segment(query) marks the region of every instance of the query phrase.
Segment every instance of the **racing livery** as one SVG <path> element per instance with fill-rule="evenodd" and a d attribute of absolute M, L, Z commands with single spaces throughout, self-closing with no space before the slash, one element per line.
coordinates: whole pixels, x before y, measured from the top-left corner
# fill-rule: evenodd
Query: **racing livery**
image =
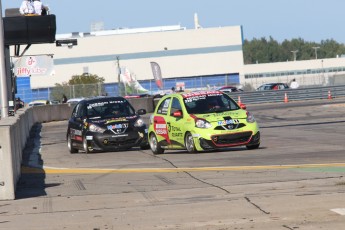
<path fill-rule="evenodd" d="M 86 99 L 82 100 L 75 106 L 70 119 L 69 119 L 66 138 L 67 138 L 67 144 L 70 152 L 73 153 L 83 150 L 87 153 L 94 151 L 114 151 L 126 149 L 130 149 L 132 147 L 138 146 L 142 149 L 148 149 L 149 147 L 147 136 L 147 130 L 146 123 L 139 117 L 147 112 L 143 109 L 141 109 L 136 112 L 127 100 L 122 97 L 97 97 L 99 98 Z"/>
<path fill-rule="evenodd" d="M 245 110 L 245 105 L 239 105 L 230 97 L 226 94 L 220 91 L 198 91 L 200 92 L 170 94 L 163 97 L 158 103 L 153 114 L 150 116 L 150 124 L 148 132 L 150 148 L 154 154 L 162 154 L 167 149 L 185 149 L 189 152 L 193 152 L 239 146 L 245 146 L 249 149 L 255 149 L 260 147 L 260 133 L 258 125 L 253 115 L 249 112 Z"/>

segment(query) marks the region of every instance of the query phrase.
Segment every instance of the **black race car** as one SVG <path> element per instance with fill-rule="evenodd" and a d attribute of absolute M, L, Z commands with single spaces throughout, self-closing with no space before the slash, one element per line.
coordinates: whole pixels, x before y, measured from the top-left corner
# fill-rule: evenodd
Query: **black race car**
<path fill-rule="evenodd" d="M 149 147 L 147 136 L 147 127 L 140 115 L 146 114 L 146 109 L 140 109 L 136 112 L 131 104 L 123 97 L 97 97 L 99 98 L 86 99 L 82 100 L 75 106 L 70 119 L 69 119 L 66 138 L 67 138 L 67 143 L 70 153 L 76 153 L 80 150 L 83 150 L 87 153 L 95 151 L 113 151 L 130 149 L 130 148 L 138 146 L 142 149 L 148 149 Z"/>

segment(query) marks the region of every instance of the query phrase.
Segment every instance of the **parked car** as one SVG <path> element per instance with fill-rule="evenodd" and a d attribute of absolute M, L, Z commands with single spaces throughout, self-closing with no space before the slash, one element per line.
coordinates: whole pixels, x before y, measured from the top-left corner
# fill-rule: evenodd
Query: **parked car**
<path fill-rule="evenodd" d="M 49 100 L 36 100 L 32 101 L 27 105 L 31 107 L 32 106 L 39 106 L 46 105 L 50 104 Z"/>
<path fill-rule="evenodd" d="M 284 83 L 266 83 L 268 84 L 264 84 L 257 88 L 257 91 L 270 90 L 280 90 L 289 89 L 289 88 L 288 84 Z"/>
<path fill-rule="evenodd" d="M 142 149 L 149 149 L 147 137 L 147 128 L 145 123 L 140 116 L 146 114 L 146 109 L 140 109 L 136 112 L 130 103 L 124 97 L 97 97 L 95 98 L 81 100 L 74 108 L 68 123 L 66 138 L 67 138 L 67 143 L 70 153 L 77 153 L 80 149 L 87 153 L 95 151 L 113 151 L 129 149 L 138 145 Z"/>
<path fill-rule="evenodd" d="M 235 86 L 224 86 L 217 89 L 217 90 L 221 91 L 225 93 L 239 92 L 243 92 L 243 90 L 238 88 Z"/>
<path fill-rule="evenodd" d="M 189 152 L 193 152 L 225 148 L 237 146 L 245 146 L 249 149 L 255 149 L 260 147 L 260 134 L 259 127 L 254 117 L 250 112 L 246 111 L 244 105 L 240 106 L 228 95 L 219 91 L 197 91 L 190 93 L 177 93 L 164 96 L 159 102 L 154 112 L 150 118 L 150 123 L 148 132 L 150 147 L 154 154 L 162 154 L 166 149 L 181 150 L 185 149 Z"/>

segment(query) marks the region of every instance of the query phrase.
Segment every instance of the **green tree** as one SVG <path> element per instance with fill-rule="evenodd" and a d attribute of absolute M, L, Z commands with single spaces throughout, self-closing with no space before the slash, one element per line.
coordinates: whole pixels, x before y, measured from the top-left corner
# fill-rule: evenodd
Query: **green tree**
<path fill-rule="evenodd" d="M 296 38 L 289 40 L 285 40 L 281 43 L 278 42 L 271 37 L 267 39 L 263 37 L 262 39 L 245 40 L 243 44 L 244 64 L 267 63 L 277 62 L 294 61 L 294 55 L 292 51 L 296 51 L 296 60 L 308 60 L 317 58 L 315 52 L 317 52 L 318 59 L 327 58 L 334 58 L 343 54 L 345 54 L 345 48 L 344 44 L 340 44 L 332 39 L 330 40 L 321 41 L 321 43 L 312 42 L 308 42 L 300 38 Z"/>
<path fill-rule="evenodd" d="M 63 95 L 65 95 L 69 98 L 84 97 L 90 97 L 104 95 L 105 91 L 103 84 L 105 80 L 104 78 L 94 74 L 89 74 L 85 73 L 81 75 L 73 75 L 69 81 L 61 84 L 56 83 L 54 88 L 51 93 L 51 98 L 54 100 L 61 100 Z"/>

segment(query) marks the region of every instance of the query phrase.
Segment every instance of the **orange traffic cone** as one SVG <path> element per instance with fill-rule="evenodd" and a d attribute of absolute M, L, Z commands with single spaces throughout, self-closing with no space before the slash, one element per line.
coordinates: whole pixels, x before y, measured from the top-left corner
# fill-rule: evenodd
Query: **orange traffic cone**
<path fill-rule="evenodd" d="M 287 93 L 285 93 L 284 102 L 287 103 L 288 103 L 288 98 Z"/>
<path fill-rule="evenodd" d="M 331 91 L 329 89 L 328 94 L 328 99 L 332 99 Z"/>
<path fill-rule="evenodd" d="M 241 99 L 239 95 L 238 98 L 238 105 L 239 105 L 243 104 L 241 103 Z"/>

